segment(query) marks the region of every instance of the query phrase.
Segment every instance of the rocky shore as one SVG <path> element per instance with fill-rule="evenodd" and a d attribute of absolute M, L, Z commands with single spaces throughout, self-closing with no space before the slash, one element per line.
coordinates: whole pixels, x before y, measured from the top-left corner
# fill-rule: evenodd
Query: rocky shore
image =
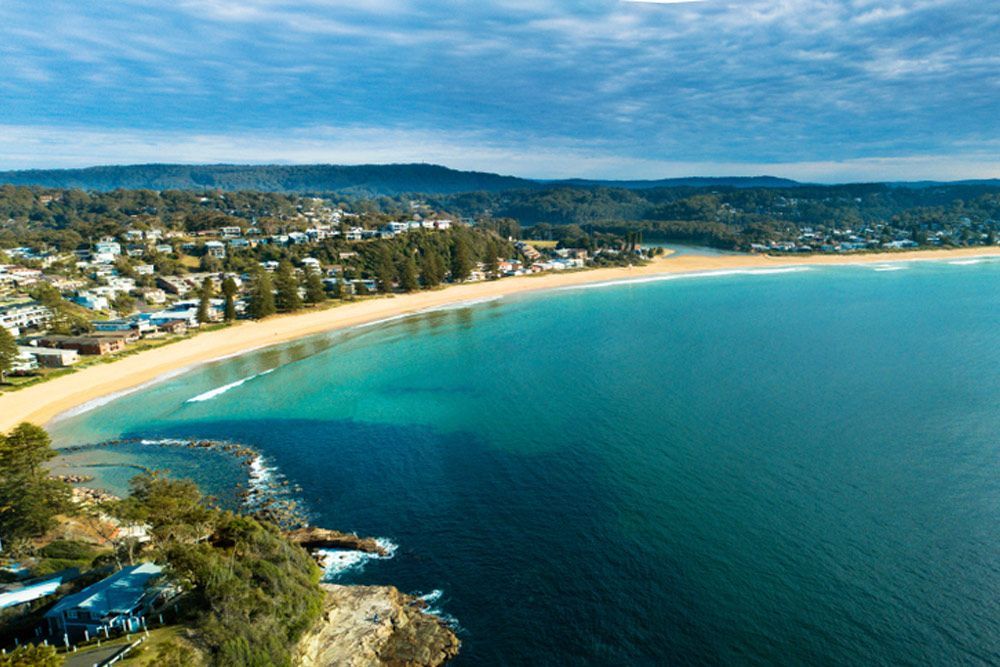
<path fill-rule="evenodd" d="M 385 557 L 391 555 L 386 547 L 374 538 L 364 538 L 352 533 L 347 533 L 315 527 L 304 527 L 286 532 L 286 536 L 289 541 L 302 546 L 307 550 L 311 552 L 318 549 L 335 549 L 357 551 Z"/>
<path fill-rule="evenodd" d="M 323 617 L 316 627 L 301 640 L 296 651 L 295 664 L 304 667 L 426 667 L 440 666 L 457 655 L 460 647 L 460 641 L 453 631 L 439 619 L 425 612 L 426 604 L 420 599 L 404 594 L 392 586 L 346 586 L 323 584 L 326 595 Z"/>

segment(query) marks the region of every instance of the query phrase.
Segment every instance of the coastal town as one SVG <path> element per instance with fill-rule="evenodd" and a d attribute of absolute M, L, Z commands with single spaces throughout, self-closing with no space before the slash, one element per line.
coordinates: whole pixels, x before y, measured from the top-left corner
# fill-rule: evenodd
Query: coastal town
<path fill-rule="evenodd" d="M 255 220 L 228 215 L 220 227 L 170 229 L 150 223 L 150 215 L 137 214 L 126 217 L 117 234 L 104 234 L 70 249 L 51 243 L 0 248 L 0 325 L 16 342 L 16 354 L 1 358 L 8 390 L 100 360 L 160 345 L 238 320 L 402 292 L 436 288 L 446 283 L 468 283 L 619 263 L 640 262 L 656 252 L 616 239 L 605 240 L 600 247 L 574 248 L 548 241 L 533 242 L 501 237 L 495 230 L 478 226 L 476 221 L 443 217 L 414 202 L 410 219 L 400 220 L 349 212 L 318 198 L 308 198 L 278 220 L 259 227 Z M 38 195 L 39 206 L 55 203 L 54 195 Z"/>

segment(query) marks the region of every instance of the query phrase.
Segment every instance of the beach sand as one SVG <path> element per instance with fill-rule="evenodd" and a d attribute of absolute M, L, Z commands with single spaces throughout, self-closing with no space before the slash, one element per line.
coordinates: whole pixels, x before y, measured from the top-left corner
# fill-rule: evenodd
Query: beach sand
<path fill-rule="evenodd" d="M 526 292 L 679 273 L 817 265 L 880 264 L 908 261 L 957 260 L 1000 255 L 1000 247 L 970 248 L 840 256 L 832 255 L 804 256 L 729 255 L 715 256 L 682 255 L 659 258 L 642 267 L 599 269 L 519 277 L 450 286 L 439 290 L 363 300 L 331 308 L 273 317 L 263 321 L 246 321 L 227 328 L 198 335 L 184 341 L 136 354 L 108 364 L 99 364 L 19 391 L 0 394 L 0 433 L 23 421 L 44 424 L 59 414 L 100 398 L 137 388 L 162 376 L 206 362 L 307 336 L 450 305 L 496 298 Z"/>

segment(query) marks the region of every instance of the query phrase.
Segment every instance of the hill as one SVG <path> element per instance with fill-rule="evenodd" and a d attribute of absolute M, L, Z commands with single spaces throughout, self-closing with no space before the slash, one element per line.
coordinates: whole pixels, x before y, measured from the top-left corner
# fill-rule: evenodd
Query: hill
<path fill-rule="evenodd" d="M 351 166 L 329 165 L 200 165 L 149 164 L 121 166 L 102 166 L 79 169 L 30 170 L 0 172 L 0 183 L 104 191 L 119 189 L 180 190 L 204 190 L 209 189 L 301 193 L 320 193 L 339 192 L 361 196 L 392 195 L 409 192 L 444 194 L 472 191 L 494 192 L 536 186 L 534 181 L 489 173 L 453 170 L 442 166 L 422 164 L 361 165 Z"/>
<path fill-rule="evenodd" d="M 461 171 L 431 164 L 345 165 L 207 165 L 146 164 L 119 166 L 101 166 L 78 169 L 29 170 L 0 172 L 0 183 L 104 191 L 119 189 L 184 190 L 218 189 L 228 191 L 240 190 L 294 193 L 341 193 L 361 196 L 394 195 L 417 192 L 444 195 L 465 192 L 487 192 L 547 188 L 559 186 L 581 188 L 610 187 L 633 190 L 642 190 L 666 187 L 724 187 L 743 188 L 766 187 L 797 187 L 796 181 L 768 176 L 752 177 L 702 177 L 622 181 L 577 179 L 541 181 L 483 172 Z"/>

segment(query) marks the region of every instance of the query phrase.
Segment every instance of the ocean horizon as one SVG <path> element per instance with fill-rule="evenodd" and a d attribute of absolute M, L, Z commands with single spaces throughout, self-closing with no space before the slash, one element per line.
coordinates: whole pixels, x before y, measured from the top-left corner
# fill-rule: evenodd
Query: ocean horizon
<path fill-rule="evenodd" d="M 370 559 L 351 553 L 333 556 L 327 577 L 339 583 L 387 583 L 419 595 L 456 628 L 464 644 L 458 664 L 805 664 L 994 663 L 1000 661 L 1000 579 L 996 564 L 1000 530 L 1000 410 L 1000 260 L 962 260 L 754 269 L 650 277 L 534 293 L 442 309 L 309 338 L 206 364 L 60 418 L 49 425 L 57 447 L 76 447 L 58 460 L 59 471 L 95 475 L 96 483 L 120 492 L 137 471 L 151 467 L 194 479 L 223 504 L 237 505 L 247 468 L 223 452 L 170 446 L 174 440 L 212 439 L 248 445 L 261 454 L 253 474 L 282 484 L 317 525 L 382 538 L 395 549 L 392 558 Z"/>

